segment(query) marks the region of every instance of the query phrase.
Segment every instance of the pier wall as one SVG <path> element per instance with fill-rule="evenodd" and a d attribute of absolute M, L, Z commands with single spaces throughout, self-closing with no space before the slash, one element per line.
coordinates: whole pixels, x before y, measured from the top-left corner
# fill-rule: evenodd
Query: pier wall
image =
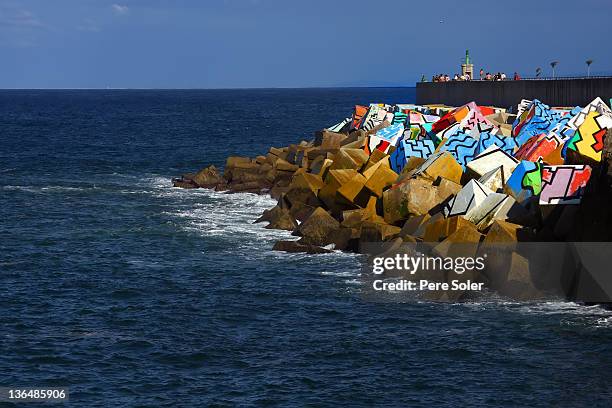
<path fill-rule="evenodd" d="M 516 106 L 523 99 L 538 99 L 551 106 L 584 106 L 598 96 L 607 102 L 612 96 L 612 77 L 605 78 L 554 79 L 540 80 L 500 81 L 455 81 L 439 83 L 433 82 L 417 83 L 416 90 L 416 104 L 434 104 L 439 103 L 455 106 L 459 106 L 474 100 L 477 104 L 504 107 Z"/>

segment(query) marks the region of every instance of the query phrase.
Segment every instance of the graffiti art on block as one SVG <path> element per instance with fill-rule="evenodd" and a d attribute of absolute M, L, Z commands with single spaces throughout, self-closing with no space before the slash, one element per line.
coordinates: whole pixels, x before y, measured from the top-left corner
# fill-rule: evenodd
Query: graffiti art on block
<path fill-rule="evenodd" d="M 569 149 L 576 150 L 574 143 L 576 140 L 574 137 L 576 133 L 575 131 L 573 135 L 564 140 L 562 149 L 561 154 L 561 155 L 564 160 L 567 156 L 567 150 Z"/>
<path fill-rule="evenodd" d="M 517 117 L 513 125 L 514 126 L 518 123 L 518 119 L 520 118 L 524 111 L 528 110 L 532 103 L 532 100 L 522 99 L 520 103 L 518 104 L 517 109 Z"/>
<path fill-rule="evenodd" d="M 329 131 L 336 132 L 340 132 L 350 121 L 351 123 L 352 118 L 347 118 L 342 121 L 331 127 L 327 128 Z"/>
<path fill-rule="evenodd" d="M 441 141 L 457 133 L 464 133 L 468 134 L 475 139 L 479 139 L 481 133 L 486 132 L 496 134 L 499 132 L 499 128 L 494 124 L 483 116 L 476 108 L 468 109 L 467 115 L 460 121 L 451 125 L 436 134 Z M 432 126 L 433 131 L 436 127 L 437 123 Z M 471 107 L 471 103 L 465 106 L 467 107 Z"/>
<path fill-rule="evenodd" d="M 559 134 L 564 139 L 571 137 L 573 137 L 575 133 L 578 129 L 583 123 L 586 119 L 589 113 L 595 112 L 609 116 L 612 116 L 612 112 L 610 109 L 601 98 L 597 97 L 591 102 L 572 117 L 560 131 Z"/>
<path fill-rule="evenodd" d="M 541 165 L 542 164 L 523 160 L 519 164 L 512 173 L 505 186 L 505 191 L 514 198 L 517 202 L 522 203 L 531 197 L 540 193 L 542 186 Z"/>
<path fill-rule="evenodd" d="M 405 158 L 416 157 L 426 159 L 430 157 L 434 152 L 435 148 L 432 141 L 428 140 L 410 140 L 404 141 L 405 153 Z"/>
<path fill-rule="evenodd" d="M 400 112 L 408 113 L 413 110 L 420 111 L 418 110 L 422 110 L 426 109 L 422 106 L 413 104 L 396 104 L 395 106 L 397 110 L 402 111 Z"/>
<path fill-rule="evenodd" d="M 472 102 L 471 104 L 464 105 L 449 112 L 443 116 L 433 125 L 432 130 L 435 133 L 439 133 L 450 127 L 455 124 L 461 122 L 465 118 L 466 118 L 472 107 L 476 109 L 476 105 Z"/>
<path fill-rule="evenodd" d="M 389 160 L 391 169 L 399 174 L 404 168 L 406 163 L 404 138 L 402 138 L 398 144 L 398 145 L 394 152 L 390 155 Z"/>
<path fill-rule="evenodd" d="M 548 134 L 543 134 L 534 136 L 524 143 L 516 153 L 515 158 L 522 160 L 526 160 L 534 162 L 541 161 L 563 143 L 555 133 L 551 132 Z"/>
<path fill-rule="evenodd" d="M 478 147 L 477 152 L 478 154 L 484 151 L 491 146 L 495 145 L 502 149 L 505 152 L 511 155 L 513 155 L 516 148 L 516 143 L 515 139 L 511 137 L 507 137 L 500 134 L 492 134 L 489 132 L 482 132 L 478 141 Z"/>
<path fill-rule="evenodd" d="M 398 175 L 402 171 L 406 164 L 407 160 L 411 157 L 417 157 L 425 159 L 429 158 L 434 152 L 435 148 L 433 142 L 430 140 L 411 140 L 401 139 L 397 148 L 390 156 L 391 167 Z"/>
<path fill-rule="evenodd" d="M 426 123 L 422 125 L 410 125 L 410 128 L 406 130 L 405 134 L 405 138 L 407 139 L 420 140 L 426 138 L 428 134 L 428 129 L 432 128 L 430 123 Z"/>
<path fill-rule="evenodd" d="M 384 128 L 377 131 L 375 135 L 378 137 L 385 139 L 389 141 L 394 145 L 396 144 L 399 137 L 403 134 L 404 128 L 404 124 L 398 123 L 400 124 L 395 124 Z"/>
<path fill-rule="evenodd" d="M 465 172 L 467 163 L 471 161 L 477 155 L 478 141 L 466 133 L 460 132 L 447 138 L 443 145 L 441 146 L 440 151 L 447 151 L 453 155 L 453 156 L 462 167 Z"/>
<path fill-rule="evenodd" d="M 562 134 L 562 130 L 568 126 L 568 122 L 577 115 L 581 112 L 582 108 L 578 106 L 569 111 L 564 111 L 562 116 L 558 123 L 549 131 L 555 133 L 563 141 L 569 137 L 566 135 Z"/>
<path fill-rule="evenodd" d="M 512 135 L 516 140 L 518 147 L 522 146 L 525 142 L 533 136 L 543 133 L 546 133 L 554 127 L 561 118 L 561 114 L 552 110 L 549 106 L 544 104 L 537 99 L 532 102 L 530 107 L 519 115 L 513 124 Z"/>
<path fill-rule="evenodd" d="M 422 114 L 416 111 L 411 111 L 409 114 L 409 124 L 412 125 L 418 125 L 426 123 Z"/>
<path fill-rule="evenodd" d="M 485 116 L 490 115 L 495 113 L 495 111 L 493 108 L 486 106 L 480 106 L 479 104 L 478 109 L 483 116 Z"/>
<path fill-rule="evenodd" d="M 457 108 L 447 106 L 439 105 L 431 105 L 426 106 L 427 110 L 421 113 L 442 117 Z"/>
<path fill-rule="evenodd" d="M 370 154 L 373 150 L 377 149 L 387 154 L 390 146 L 396 146 L 399 140 L 402 136 L 404 131 L 404 125 L 400 123 L 401 124 L 392 125 L 382 129 L 378 130 L 375 135 L 370 135 L 368 139 L 368 143 L 366 145 L 366 153 Z"/>
<path fill-rule="evenodd" d="M 481 114 L 486 117 L 486 116 L 491 115 L 497 114 L 501 114 L 506 112 L 506 110 L 507 109 L 490 106 L 484 106 L 478 105 L 478 109 Z"/>
<path fill-rule="evenodd" d="M 539 201 L 540 205 L 571 204 L 579 204 L 592 172 L 591 166 L 585 165 L 573 165 L 551 166 L 544 165 L 542 168 L 542 188 Z"/>
<path fill-rule="evenodd" d="M 352 118 L 351 128 L 356 130 L 359 126 L 363 118 L 367 113 L 368 111 L 368 106 L 356 105 L 354 111 Z"/>
<path fill-rule="evenodd" d="M 360 129 L 369 130 L 373 128 L 382 122 L 379 114 L 382 109 L 378 104 L 371 104 L 366 114 L 362 118 L 359 127 Z M 383 110 L 383 116 L 387 112 Z"/>
<path fill-rule="evenodd" d="M 394 114 L 393 123 L 391 124 L 405 124 L 407 120 L 408 115 L 406 113 L 402 112 L 395 112 Z"/>
<path fill-rule="evenodd" d="M 425 123 L 432 124 L 436 122 L 440 119 L 440 117 L 436 115 L 423 115 L 423 119 L 425 120 Z"/>
<path fill-rule="evenodd" d="M 592 111 L 587 116 L 574 135 L 571 141 L 568 145 L 568 149 L 574 150 L 581 155 L 597 162 L 601 162 L 602 153 L 604 146 L 604 138 L 608 129 L 612 128 L 612 116 Z"/>
<path fill-rule="evenodd" d="M 550 152 L 545 156 L 543 157 L 542 162 L 543 162 L 548 165 L 561 165 L 565 164 L 565 160 L 562 156 L 562 153 L 563 145 L 560 145 L 554 150 Z"/>
<path fill-rule="evenodd" d="M 405 138 L 414 140 L 419 139 L 419 137 L 422 133 L 422 129 L 420 126 L 416 125 L 410 125 L 410 128 L 406 131 L 408 134 L 405 133 Z"/>

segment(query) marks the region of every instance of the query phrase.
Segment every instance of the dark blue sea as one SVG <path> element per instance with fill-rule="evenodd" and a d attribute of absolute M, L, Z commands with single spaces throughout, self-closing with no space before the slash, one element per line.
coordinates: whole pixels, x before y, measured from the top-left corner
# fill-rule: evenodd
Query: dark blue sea
<path fill-rule="evenodd" d="M 275 241 L 291 235 L 251 223 L 275 201 L 264 196 L 171 188 L 171 177 L 212 164 L 222 166 L 227 155 L 263 155 L 269 148 L 310 139 L 314 130 L 334 124 L 350 114 L 353 104 L 373 102 L 414 103 L 414 88 L 366 89 L 134 91 L 126 90 L 90 91 L 0 91 L 0 387 L 70 387 L 69 407 L 324 406 L 401 406 L 608 407 L 612 405 L 612 312 L 565 302 L 513 303 L 493 298 L 474 303 L 374 302 L 362 297 L 358 255 L 338 253 L 323 255 L 287 254 L 270 250 Z"/>

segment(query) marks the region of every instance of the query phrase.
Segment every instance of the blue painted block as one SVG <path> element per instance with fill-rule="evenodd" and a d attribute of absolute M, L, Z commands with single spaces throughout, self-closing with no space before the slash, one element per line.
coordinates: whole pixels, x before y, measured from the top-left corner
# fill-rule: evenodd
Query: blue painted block
<path fill-rule="evenodd" d="M 452 154 L 452 155 L 463 168 L 465 172 L 467 164 L 477 155 L 478 144 L 478 140 L 474 139 L 468 134 L 462 131 L 460 131 L 448 137 L 440 149 L 440 151 L 447 151 Z"/>
<path fill-rule="evenodd" d="M 511 137 L 507 137 L 500 135 L 492 134 L 489 132 L 482 132 L 478 141 L 478 145 L 477 154 L 479 154 L 485 150 L 492 145 L 495 145 L 499 147 L 505 152 L 511 155 L 513 155 L 517 147 L 517 144 L 515 139 Z"/>
<path fill-rule="evenodd" d="M 390 161 L 392 170 L 399 174 L 405 166 L 407 161 L 410 157 L 419 157 L 425 159 L 429 158 L 434 152 L 435 148 L 434 143 L 430 140 L 418 140 L 402 139 L 399 143 L 397 149 L 390 155 Z"/>
<path fill-rule="evenodd" d="M 561 113 L 553 110 L 548 106 L 536 99 L 532 103 L 528 109 L 523 112 L 515 121 L 513 125 L 512 135 L 514 136 L 518 147 L 522 145 L 533 136 L 545 133 L 555 127 L 562 117 Z"/>

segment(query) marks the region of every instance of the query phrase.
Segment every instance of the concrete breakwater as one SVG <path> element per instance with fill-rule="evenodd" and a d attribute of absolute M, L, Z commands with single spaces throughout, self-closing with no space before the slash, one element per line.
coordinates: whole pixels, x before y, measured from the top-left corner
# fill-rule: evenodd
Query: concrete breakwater
<path fill-rule="evenodd" d="M 564 106 L 569 107 L 584 106 L 597 97 L 612 98 L 612 77 L 607 78 L 590 78 L 538 80 L 500 81 L 457 81 L 434 83 L 435 82 L 416 83 L 416 98 L 418 104 L 441 103 L 453 105 L 459 105 L 469 101 L 474 101 L 480 105 L 509 106 L 516 106 L 523 98 L 530 99 L 540 99 L 553 106 Z"/>
<path fill-rule="evenodd" d="M 490 260 L 484 269 L 469 268 L 459 278 L 467 282 L 485 282 L 487 287 L 516 298 L 536 298 L 550 291 L 572 299 L 598 302 L 607 301 L 579 291 L 585 284 L 597 281 L 593 271 L 578 267 L 569 271 L 565 265 L 580 265 L 580 253 L 558 265 L 559 273 L 553 277 L 551 262 L 568 252 L 560 245 L 569 242 L 612 241 L 612 192 L 608 167 L 612 150 L 612 110 L 599 97 L 585 106 L 572 109 L 551 108 L 538 100 L 523 100 L 517 107 L 518 115 L 507 114 L 505 109 L 478 105 L 473 102 L 457 107 L 409 104 L 356 106 L 351 116 L 328 128 L 316 132 L 314 139 L 283 147 L 271 147 L 267 154 L 254 157 L 229 157 L 222 175 L 212 166 L 174 180 L 176 188 L 212 188 L 223 191 L 269 194 L 279 202 L 256 221 L 269 223 L 266 227 L 293 231 L 299 241 L 278 241 L 274 249 L 293 252 L 326 253 L 333 249 L 369 253 L 373 242 L 377 252 L 425 253 L 433 257 L 475 257 L 486 252 Z M 457 300 L 466 294 L 459 292 L 435 292 L 435 298 Z M 427 278 L 441 281 L 450 280 L 450 275 L 438 271 Z M 391 276 L 397 276 L 394 271 L 386 271 Z"/>

